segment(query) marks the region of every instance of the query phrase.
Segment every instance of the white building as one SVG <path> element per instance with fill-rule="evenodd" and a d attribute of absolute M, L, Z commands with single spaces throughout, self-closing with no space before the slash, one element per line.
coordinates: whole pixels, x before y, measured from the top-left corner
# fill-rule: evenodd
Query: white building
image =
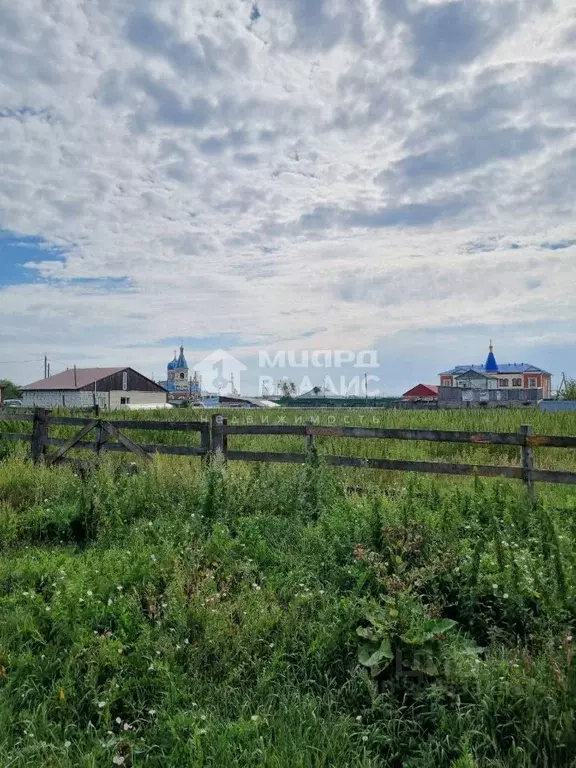
<path fill-rule="evenodd" d="M 129 367 L 123 368 L 73 368 L 25 386 L 22 390 L 21 400 L 25 406 L 52 408 L 58 407 L 71 408 L 86 408 L 98 405 L 103 409 L 112 410 L 123 407 L 142 405 L 154 405 L 163 406 L 167 401 L 167 392 L 163 387 Z"/>

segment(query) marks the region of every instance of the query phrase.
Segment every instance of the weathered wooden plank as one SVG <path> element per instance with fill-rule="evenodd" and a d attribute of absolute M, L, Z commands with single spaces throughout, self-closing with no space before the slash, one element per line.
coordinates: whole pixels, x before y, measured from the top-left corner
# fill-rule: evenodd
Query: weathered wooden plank
<path fill-rule="evenodd" d="M 109 422 L 101 420 L 99 423 L 102 429 L 110 436 L 117 439 L 119 442 L 129 450 L 145 460 L 151 460 L 150 455 L 139 445 L 128 438 L 115 426 Z M 108 444 L 108 449 L 111 447 Z"/>
<path fill-rule="evenodd" d="M 517 433 L 502 433 L 455 431 L 395 429 L 350 427 L 305 426 L 306 434 L 316 436 L 384 439 L 413 440 L 440 442 L 456 442 L 477 444 L 523 445 L 523 438 Z"/>
<path fill-rule="evenodd" d="M 300 426 L 286 425 L 225 425 L 223 429 L 224 434 L 232 435 L 236 434 L 253 435 L 291 435 L 306 436 L 306 428 L 304 425 Z"/>
<path fill-rule="evenodd" d="M 76 426 L 83 426 L 90 422 L 92 419 L 85 417 L 69 417 L 51 416 L 49 419 L 49 426 L 55 425 Z"/>
<path fill-rule="evenodd" d="M 463 475 L 476 475 L 488 477 L 506 477 L 516 479 L 523 479 L 523 469 L 515 467 L 505 467 L 486 465 L 453 464 L 434 462 L 375 459 L 356 457 L 348 457 L 329 455 L 322 455 L 320 460 L 327 464 L 338 466 L 395 471 L 407 471 L 427 473 Z M 305 463 L 305 454 L 296 454 L 264 452 L 228 451 L 227 456 L 228 460 L 259 461 L 264 461 L 284 463 Z"/>
<path fill-rule="evenodd" d="M 4 439 L 7 440 L 11 440 L 18 441 L 18 440 L 30 442 L 32 439 L 32 433 L 16 433 L 0 432 L 0 440 Z"/>
<path fill-rule="evenodd" d="M 64 442 L 53 456 L 48 457 L 48 464 L 54 464 L 62 457 L 85 436 L 98 425 L 98 420 L 91 420 L 86 424 L 72 437 Z"/>
<path fill-rule="evenodd" d="M 526 445 L 533 447 L 542 447 L 571 448 L 576 448 L 576 437 L 572 436 L 556 436 L 534 435 L 529 435 L 526 439 Z"/>
<path fill-rule="evenodd" d="M 137 429 L 148 430 L 171 431 L 181 431 L 185 432 L 194 431 L 200 431 L 207 426 L 207 422 L 185 421 L 146 421 L 124 420 L 113 419 L 106 422 L 120 429 Z"/>
<path fill-rule="evenodd" d="M 576 485 L 576 473 L 560 471 L 544 470 L 532 470 L 531 475 L 533 482 L 541 482 L 563 484 L 569 484 Z"/>
<path fill-rule="evenodd" d="M 230 460 L 267 462 L 288 463 L 297 463 L 304 464 L 306 460 L 306 454 L 300 454 L 273 452 L 260 452 L 238 451 L 227 451 L 226 458 Z"/>
<path fill-rule="evenodd" d="M 32 422 L 34 419 L 34 414 L 5 413 L 0 411 L 0 422 L 10 422 L 14 421 L 19 422 Z"/>
<path fill-rule="evenodd" d="M 174 446 L 158 444 L 140 444 L 141 448 L 148 453 L 157 453 L 175 455 L 193 456 L 206 454 L 208 450 L 195 446 Z M 116 443 L 106 442 L 106 452 L 112 452 L 125 453 L 132 452 L 132 449 L 125 446 L 121 443 Z M 95 446 L 94 442 L 88 441 L 80 441 L 72 447 L 79 449 L 95 450 Z M 47 445 L 61 446 L 65 443 L 65 439 L 55 438 L 48 438 Z"/>

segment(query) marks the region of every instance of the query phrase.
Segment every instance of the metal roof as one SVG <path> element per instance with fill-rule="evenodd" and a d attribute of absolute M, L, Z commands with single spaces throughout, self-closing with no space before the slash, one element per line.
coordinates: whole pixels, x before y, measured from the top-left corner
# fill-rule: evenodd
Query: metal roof
<path fill-rule="evenodd" d="M 557 412 L 570 412 L 568 411 L 576 412 L 576 400 L 568 401 L 566 400 L 550 401 L 545 400 L 539 403 L 539 408 L 541 411 L 554 413 Z"/>
<path fill-rule="evenodd" d="M 492 373 L 497 374 L 532 373 L 540 373 L 549 374 L 549 372 L 527 363 L 505 363 L 498 365 L 498 370 Z M 447 371 L 443 371 L 440 375 L 457 375 L 471 370 L 485 375 L 493 372 L 485 368 L 485 365 L 461 365 Z"/>
<path fill-rule="evenodd" d="M 70 369 L 41 380 L 32 383 L 23 387 L 23 391 L 38 390 L 76 390 L 81 389 L 114 374 L 127 370 L 127 367 L 115 367 L 113 368 L 82 368 Z"/>

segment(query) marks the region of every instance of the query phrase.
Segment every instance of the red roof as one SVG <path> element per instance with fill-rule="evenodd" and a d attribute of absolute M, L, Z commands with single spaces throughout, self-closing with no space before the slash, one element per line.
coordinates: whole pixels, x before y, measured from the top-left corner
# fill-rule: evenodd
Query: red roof
<path fill-rule="evenodd" d="M 124 367 L 116 367 L 114 368 L 85 368 L 69 369 L 63 372 L 35 382 L 22 388 L 24 390 L 76 390 L 90 385 L 109 376 L 120 372 L 127 369 Z"/>
<path fill-rule="evenodd" d="M 403 394 L 403 397 L 437 397 L 438 393 L 438 385 L 431 385 L 419 384 L 414 387 Z"/>

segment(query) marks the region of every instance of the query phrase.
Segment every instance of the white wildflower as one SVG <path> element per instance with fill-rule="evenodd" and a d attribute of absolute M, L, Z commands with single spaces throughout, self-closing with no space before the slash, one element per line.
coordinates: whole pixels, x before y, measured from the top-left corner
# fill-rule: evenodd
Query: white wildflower
<path fill-rule="evenodd" d="M 90 590 L 86 590 L 88 591 L 86 593 L 88 597 L 92 597 L 93 596 L 93 592 Z"/>
<path fill-rule="evenodd" d="M 71 746 L 71 742 L 68 740 L 64 742 L 64 746 L 65 748 L 69 748 Z"/>
<path fill-rule="evenodd" d="M 121 724 L 122 723 L 122 719 L 120 717 L 116 717 L 115 721 L 117 724 Z"/>
<path fill-rule="evenodd" d="M 105 707 L 106 703 L 105 701 L 98 701 L 97 706 L 101 709 Z"/>
<path fill-rule="evenodd" d="M 113 759 L 113 764 L 115 765 L 119 765 L 119 766 L 123 765 L 125 761 L 124 757 L 119 755 L 115 755 Z"/>

